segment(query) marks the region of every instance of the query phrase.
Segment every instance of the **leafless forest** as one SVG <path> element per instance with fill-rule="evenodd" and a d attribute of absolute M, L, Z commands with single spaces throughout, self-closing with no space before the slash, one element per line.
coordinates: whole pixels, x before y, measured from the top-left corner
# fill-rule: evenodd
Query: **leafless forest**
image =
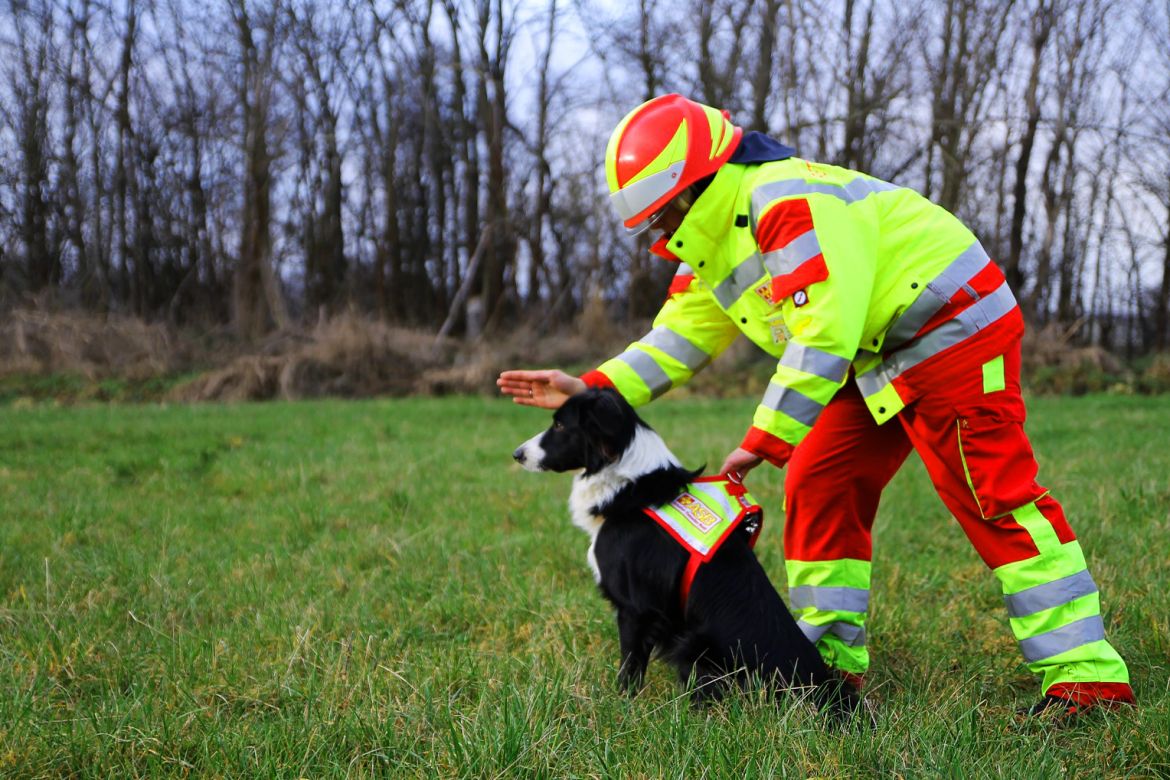
<path fill-rule="evenodd" d="M 673 90 L 731 110 L 735 122 L 787 141 L 805 157 L 849 166 L 916 188 L 966 219 L 1003 266 L 1034 324 L 1060 323 L 1079 340 L 1138 354 L 1170 344 L 1170 2 L 1137 0 L 644 0 L 622 3 L 585 0 L 5 0 L 0 30 L 0 309 L 38 302 L 186 325 L 231 324 L 244 339 L 353 310 L 394 323 L 445 333 L 569 323 L 591 301 L 603 300 L 614 318 L 647 316 L 661 300 L 671 268 L 625 237 L 607 202 L 601 166 L 607 133 L 626 110 L 656 94 Z"/>

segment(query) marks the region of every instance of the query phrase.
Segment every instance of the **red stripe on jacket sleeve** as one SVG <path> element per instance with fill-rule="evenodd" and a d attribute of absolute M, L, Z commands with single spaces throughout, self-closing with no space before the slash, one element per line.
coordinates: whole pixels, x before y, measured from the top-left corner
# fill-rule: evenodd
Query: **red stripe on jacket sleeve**
<path fill-rule="evenodd" d="M 694 279 L 696 277 L 692 274 L 677 274 L 672 280 L 668 292 L 668 297 L 686 290 Z"/>
<path fill-rule="evenodd" d="M 809 205 L 807 199 L 794 199 L 779 202 L 766 211 L 759 220 L 756 230 L 756 240 L 761 252 L 767 252 L 782 248 L 798 237 L 813 229 L 813 222 Z"/>
<path fill-rule="evenodd" d="M 742 448 L 754 454 L 767 460 L 777 467 L 783 467 L 791 457 L 795 447 L 789 443 L 759 428 L 751 426 L 741 445 Z"/>
<path fill-rule="evenodd" d="M 611 379 L 601 371 L 594 369 L 578 377 L 590 388 L 605 388 L 616 389 Z"/>

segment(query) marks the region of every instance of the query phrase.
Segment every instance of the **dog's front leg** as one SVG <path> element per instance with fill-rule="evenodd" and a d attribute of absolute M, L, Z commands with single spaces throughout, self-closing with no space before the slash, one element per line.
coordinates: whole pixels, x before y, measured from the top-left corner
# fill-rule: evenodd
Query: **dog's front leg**
<path fill-rule="evenodd" d="M 691 707 L 696 710 L 703 709 L 708 705 L 722 700 L 728 688 L 728 676 L 699 660 L 688 670 L 680 669 L 680 683 L 684 686 L 689 688 Z"/>
<path fill-rule="evenodd" d="M 619 608 L 617 614 L 620 651 L 622 660 L 618 678 L 619 688 L 630 695 L 636 694 L 641 688 L 652 648 L 652 643 L 644 627 L 644 622 L 639 614 L 628 608 Z"/>

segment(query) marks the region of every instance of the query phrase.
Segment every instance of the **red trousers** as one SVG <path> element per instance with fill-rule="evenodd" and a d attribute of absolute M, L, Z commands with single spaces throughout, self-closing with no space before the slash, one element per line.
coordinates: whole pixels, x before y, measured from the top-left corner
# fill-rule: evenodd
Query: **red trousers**
<path fill-rule="evenodd" d="M 965 373 L 965 378 L 923 395 L 888 424 L 877 426 L 852 380 L 836 394 L 789 462 L 786 483 L 785 556 L 800 560 L 828 560 L 842 558 L 872 560 L 871 530 L 881 493 L 914 448 L 919 454 L 938 493 L 989 568 L 1035 556 L 1038 552 L 1030 533 L 1006 513 L 1036 500 L 1062 543 L 1075 539 L 1059 504 L 1035 480 L 1038 468 L 1023 427 L 1025 413 L 1019 385 L 1019 344 L 1004 357 L 1005 390 L 987 395 L 979 365 Z M 967 469 L 975 486 L 976 495 L 967 479 Z M 960 440 L 959 428 L 969 435 Z"/>
<path fill-rule="evenodd" d="M 1096 588 L 1060 504 L 1036 481 L 1037 464 L 1023 427 L 1025 412 L 1019 386 L 1019 338 L 1005 345 L 1001 377 L 998 362 L 965 366 L 948 363 L 945 379 L 932 386 L 918 379 L 921 395 L 886 425 L 877 426 L 852 379 L 830 401 L 787 465 L 785 551 L 789 572 L 790 596 L 801 625 L 829 662 L 853 674 L 863 673 L 868 664 L 864 626 L 872 548 L 871 531 L 881 492 L 913 449 L 920 455 L 935 489 L 985 563 L 994 570 L 1003 585 L 1011 626 L 1030 669 L 1042 675 L 1045 692 L 1083 701 L 1133 701 L 1124 662 L 1104 637 Z"/>

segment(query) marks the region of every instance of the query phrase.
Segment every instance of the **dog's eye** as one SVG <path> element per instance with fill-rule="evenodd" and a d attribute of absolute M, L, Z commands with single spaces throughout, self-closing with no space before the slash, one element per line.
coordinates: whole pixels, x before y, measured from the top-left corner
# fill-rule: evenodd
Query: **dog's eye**
<path fill-rule="evenodd" d="M 554 421 L 553 428 L 554 431 L 562 431 L 564 428 L 564 424 L 559 421 Z"/>

